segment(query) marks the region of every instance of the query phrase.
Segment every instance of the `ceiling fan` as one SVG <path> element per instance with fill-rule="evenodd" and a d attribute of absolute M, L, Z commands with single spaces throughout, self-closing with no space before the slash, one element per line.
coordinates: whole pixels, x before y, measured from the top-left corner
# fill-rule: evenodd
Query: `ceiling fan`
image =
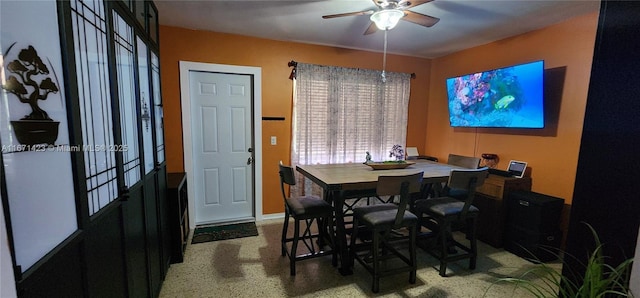
<path fill-rule="evenodd" d="M 372 22 L 364 33 L 364 35 L 372 34 L 379 29 L 384 30 L 383 28 L 387 30 L 393 28 L 399 19 L 403 20 L 423 26 L 430 27 L 436 24 L 440 20 L 438 18 L 407 10 L 410 8 L 433 1 L 434 0 L 400 0 L 396 1 L 392 0 L 372 0 L 377 8 L 363 11 L 328 15 L 321 16 L 325 19 L 348 16 L 371 15 Z M 377 19 L 395 18 L 396 18 L 395 23 L 389 25 L 388 27 L 379 28 Z"/>

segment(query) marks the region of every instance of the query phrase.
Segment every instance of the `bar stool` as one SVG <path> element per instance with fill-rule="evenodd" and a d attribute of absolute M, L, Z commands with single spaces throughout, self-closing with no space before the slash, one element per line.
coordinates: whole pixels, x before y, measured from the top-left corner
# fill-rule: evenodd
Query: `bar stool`
<path fill-rule="evenodd" d="M 407 209 L 410 194 L 419 192 L 421 187 L 423 171 L 412 175 L 400 176 L 379 176 L 376 189 L 377 196 L 392 196 L 399 195 L 399 205 L 391 203 L 358 207 L 354 208 L 354 222 L 350 245 L 350 257 L 357 260 L 363 267 L 373 275 L 372 290 L 376 294 L 379 290 L 379 283 L 380 277 L 407 271 L 410 273 L 409 282 L 413 284 L 416 280 L 416 233 L 419 219 Z M 401 228 L 409 229 L 409 258 L 399 252 L 395 246 L 394 231 Z M 382 269 L 383 261 L 392 257 L 397 257 L 405 264 L 395 267 Z M 372 232 L 371 241 L 364 240 L 360 243 L 356 243 L 361 228 Z"/>
<path fill-rule="evenodd" d="M 333 207 L 321 198 L 317 196 L 288 197 L 285 191 L 285 185 L 296 185 L 294 171 L 292 167 L 283 165 L 280 160 L 279 169 L 281 187 L 285 208 L 285 216 L 281 239 L 281 252 L 282 256 L 288 256 L 290 261 L 290 273 L 292 276 L 296 274 L 295 262 L 298 261 L 332 254 L 332 265 L 337 267 L 337 250 L 335 247 L 333 223 Z M 287 236 L 289 220 L 291 216 L 294 220 L 294 234 L 291 238 Z M 299 242 L 304 244 L 309 252 L 298 255 L 297 251 Z M 319 232 L 313 233 L 311 228 L 315 220 Z M 302 234 L 300 234 L 300 222 L 305 221 L 305 228 Z M 325 250 L 324 245 L 328 239 L 330 248 Z M 291 241 L 291 250 L 286 246 Z"/>
<path fill-rule="evenodd" d="M 416 201 L 414 211 L 420 218 L 421 225 L 436 233 L 437 241 L 437 250 L 426 250 L 440 261 L 439 275 L 446 277 L 447 263 L 468 258 L 470 261 L 469 266 L 471 270 L 475 269 L 477 256 L 476 221 L 479 209 L 472 205 L 475 195 L 476 187 L 482 185 L 488 174 L 488 167 L 479 169 L 459 170 L 452 170 L 449 179 L 445 192 L 450 191 L 459 194 L 466 194 L 462 201 L 457 198 L 446 196 L 424 199 Z M 452 238 L 453 231 L 466 231 L 466 237 L 469 241 L 469 246 L 465 245 Z M 463 249 L 464 253 L 457 253 L 451 248 L 456 247 Z"/>

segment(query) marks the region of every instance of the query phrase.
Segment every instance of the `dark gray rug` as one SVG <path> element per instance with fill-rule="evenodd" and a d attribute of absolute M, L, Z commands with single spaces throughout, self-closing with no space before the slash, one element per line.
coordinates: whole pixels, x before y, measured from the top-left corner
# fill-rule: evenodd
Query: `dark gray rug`
<path fill-rule="evenodd" d="M 238 238 L 254 236 L 258 235 L 257 227 L 253 221 L 249 223 L 242 223 L 226 225 L 196 227 L 192 239 L 192 244 L 214 241 Z"/>

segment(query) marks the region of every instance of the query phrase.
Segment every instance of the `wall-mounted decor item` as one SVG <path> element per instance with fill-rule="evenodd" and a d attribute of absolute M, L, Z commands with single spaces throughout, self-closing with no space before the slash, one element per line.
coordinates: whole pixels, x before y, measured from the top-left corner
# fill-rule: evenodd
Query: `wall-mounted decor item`
<path fill-rule="evenodd" d="M 149 127 L 151 119 L 150 113 L 149 112 L 149 108 L 145 96 L 144 92 L 142 92 L 141 99 L 141 108 L 142 112 L 141 119 L 143 120 L 146 132 L 147 131 L 149 131 Z"/>
<path fill-rule="evenodd" d="M 12 44 L 4 55 L 10 62 L 7 63 L 7 68 L 9 75 L 5 83 L 2 88 L 16 97 L 22 103 L 28 104 L 31 109 L 31 113 L 18 120 L 11 121 L 12 126 L 17 139 L 20 144 L 27 145 L 45 144 L 54 145 L 58 135 L 58 129 L 60 122 L 54 120 L 50 118 L 46 111 L 39 106 L 39 101 L 48 99 L 50 93 L 57 94 L 59 90 L 55 73 L 50 73 L 49 69 L 32 45 L 20 50 L 16 55 L 11 50 L 16 43 Z"/>

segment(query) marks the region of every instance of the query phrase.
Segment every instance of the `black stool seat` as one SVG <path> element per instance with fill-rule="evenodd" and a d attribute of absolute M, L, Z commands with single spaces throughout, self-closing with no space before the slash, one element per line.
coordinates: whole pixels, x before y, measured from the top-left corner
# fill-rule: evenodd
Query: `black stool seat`
<path fill-rule="evenodd" d="M 303 218 L 331 216 L 333 211 L 333 207 L 329 204 L 317 196 L 302 196 L 304 197 L 292 198 L 287 198 L 285 201 L 288 206 L 292 216 Z"/>
<path fill-rule="evenodd" d="M 379 226 L 392 227 L 395 223 L 397 211 L 397 206 L 393 204 L 381 204 L 355 208 L 354 210 L 354 216 L 359 217 L 359 223 L 369 227 L 375 227 Z M 415 225 L 418 221 L 418 217 L 410 212 L 405 211 L 399 225 Z"/>
<path fill-rule="evenodd" d="M 465 206 L 465 202 L 459 200 L 454 198 L 448 197 L 441 197 L 439 198 L 434 198 L 422 200 L 418 200 L 416 203 L 416 209 L 422 210 L 426 211 L 427 210 L 432 214 L 444 217 L 447 216 L 457 216 L 461 214 Z M 480 210 L 477 207 L 470 205 L 468 210 L 469 216 L 473 213 L 479 213 Z"/>

